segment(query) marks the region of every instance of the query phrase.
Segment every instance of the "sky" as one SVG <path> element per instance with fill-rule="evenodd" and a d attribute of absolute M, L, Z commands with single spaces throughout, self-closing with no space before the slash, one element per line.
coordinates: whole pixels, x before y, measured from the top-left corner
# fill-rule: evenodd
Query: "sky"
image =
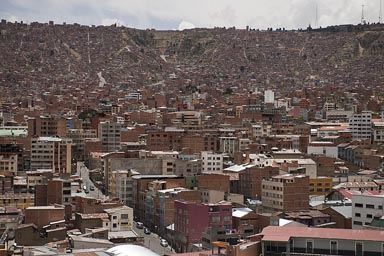
<path fill-rule="evenodd" d="M 8 21 L 43 22 L 53 21 L 58 24 L 65 22 L 68 24 L 75 23 L 86 25 L 109 25 L 117 23 L 117 25 L 142 29 L 152 28 L 162 30 L 174 30 L 198 27 L 200 28 L 227 27 L 245 28 L 247 26 L 254 29 L 281 28 L 292 29 L 307 28 L 310 23 L 313 28 L 332 25 L 349 24 L 359 24 L 363 13 L 365 22 L 375 23 L 379 21 L 380 11 L 380 0 L 269 0 L 265 1 L 259 0 L 0 0 L 0 18 Z M 384 0 L 381 0 L 383 10 L 384 8 Z"/>

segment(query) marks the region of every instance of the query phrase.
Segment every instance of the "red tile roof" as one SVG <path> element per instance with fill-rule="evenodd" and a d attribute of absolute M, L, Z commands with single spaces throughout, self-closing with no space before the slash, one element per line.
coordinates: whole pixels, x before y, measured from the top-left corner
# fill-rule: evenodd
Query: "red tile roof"
<path fill-rule="evenodd" d="M 289 227 L 269 226 L 264 228 L 261 234 L 263 235 L 262 241 L 275 241 L 288 242 L 291 237 L 316 238 L 349 240 L 372 241 L 380 241 L 384 242 L 384 231 L 370 230 L 357 230 L 343 229 L 321 228 L 294 227 Z"/>
<path fill-rule="evenodd" d="M 371 191 L 366 190 L 362 192 L 360 191 L 354 190 L 350 190 L 340 189 L 339 191 L 344 197 L 348 199 L 352 199 L 352 196 L 355 195 L 379 195 L 381 194 L 380 191 L 373 190 Z"/>

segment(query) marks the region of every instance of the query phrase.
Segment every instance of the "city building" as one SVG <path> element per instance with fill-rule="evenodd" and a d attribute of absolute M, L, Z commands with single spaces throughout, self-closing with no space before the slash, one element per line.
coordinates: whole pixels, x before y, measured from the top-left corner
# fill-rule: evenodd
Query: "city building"
<path fill-rule="evenodd" d="M 73 145 L 73 156 L 80 161 L 85 159 L 86 158 L 85 153 L 85 144 L 86 140 L 94 139 L 97 138 L 97 133 L 95 129 L 91 129 L 87 130 L 83 129 L 68 129 L 67 132 L 66 137 L 72 139 Z"/>
<path fill-rule="evenodd" d="M 278 175 L 262 181 L 262 202 L 263 208 L 267 211 L 286 211 L 305 210 L 309 208 L 309 177 L 304 175 L 299 175 L 286 174 L 282 175 Z"/>
<path fill-rule="evenodd" d="M 176 200 L 175 203 L 175 211 L 174 215 L 175 223 L 175 235 L 176 239 L 175 244 L 176 250 L 182 252 L 188 252 L 192 243 L 201 243 L 202 234 L 207 227 L 224 227 L 227 232 L 231 230 L 232 226 L 232 208 L 231 203 L 224 201 L 214 204 L 205 204 Z"/>
<path fill-rule="evenodd" d="M 226 137 L 219 137 L 220 152 L 225 153 L 231 156 L 235 156 L 234 155 L 239 149 L 239 139 L 236 137 L 232 136 L 228 136 Z"/>
<path fill-rule="evenodd" d="M 289 254 L 300 255 L 378 255 L 382 255 L 383 249 L 384 233 L 381 231 L 340 229 L 324 228 L 290 227 L 268 226 L 261 231 L 262 251 L 263 255 L 268 256 L 273 256 Z"/>
<path fill-rule="evenodd" d="M 310 195 L 323 195 L 327 194 L 331 192 L 333 187 L 333 181 L 332 177 L 318 177 L 316 178 L 310 178 L 309 182 L 309 191 Z"/>
<path fill-rule="evenodd" d="M 124 206 L 116 208 L 104 209 L 104 211 L 108 214 L 108 218 L 106 219 L 102 219 L 102 227 L 109 230 L 110 231 L 128 231 L 132 230 L 134 217 L 133 214 L 133 209 L 127 206 Z"/>
<path fill-rule="evenodd" d="M 370 143 L 372 136 L 372 113 L 369 111 L 363 111 L 360 113 L 356 113 L 351 116 L 349 120 L 349 129 L 351 130 L 352 134 L 354 140 L 368 140 Z"/>
<path fill-rule="evenodd" d="M 53 116 L 47 115 L 43 115 L 39 116 L 33 117 L 28 117 L 28 133 L 29 137 L 37 136 L 46 137 L 51 137 L 55 136 L 64 137 L 66 136 L 66 120 L 62 118 L 57 118 Z"/>
<path fill-rule="evenodd" d="M 107 121 L 108 122 L 100 122 L 98 126 L 98 138 L 101 140 L 102 144 L 102 152 L 112 152 L 117 151 L 121 149 L 121 124 L 119 123 Z"/>
<path fill-rule="evenodd" d="M 274 104 L 275 99 L 274 92 L 275 91 L 269 90 L 265 90 L 264 95 L 264 103 L 266 104 L 271 103 L 269 104 Z"/>
<path fill-rule="evenodd" d="M 22 144 L 0 144 L 0 171 L 7 171 L 11 172 L 15 175 L 25 174 L 24 173 L 24 152 Z"/>
<path fill-rule="evenodd" d="M 371 195 L 370 193 L 366 194 L 362 193 L 363 194 L 354 194 L 352 197 L 352 229 L 364 229 L 365 226 L 370 226 L 372 221 L 376 217 L 380 217 L 380 218 L 384 216 L 383 208 L 384 204 L 384 195 L 376 193 Z"/>
<path fill-rule="evenodd" d="M 223 161 L 225 157 L 225 154 L 219 153 L 215 153 L 208 151 L 203 151 L 201 152 L 202 166 L 202 172 L 222 171 L 223 169 Z"/>
<path fill-rule="evenodd" d="M 247 168 L 239 172 L 239 193 L 244 195 L 245 198 L 261 200 L 262 196 L 262 180 L 270 178 L 279 174 L 279 168 L 277 167 L 268 166 L 261 168 L 257 167 L 253 167 Z"/>
<path fill-rule="evenodd" d="M 310 142 L 307 149 L 307 152 L 310 156 L 311 154 L 316 155 L 324 155 L 328 157 L 337 158 L 338 156 L 338 147 L 333 142 L 327 141 L 312 141 L 314 142 Z"/>
<path fill-rule="evenodd" d="M 44 169 L 51 169 L 53 173 L 71 173 L 72 153 L 72 140 L 67 138 L 51 137 L 32 137 L 31 140 L 31 170 Z"/>
<path fill-rule="evenodd" d="M 49 180 L 44 184 L 39 184 L 35 185 L 35 206 L 44 206 L 55 205 L 55 204 L 64 206 L 65 210 L 65 219 L 71 219 L 72 215 L 72 210 L 71 179 L 54 178 Z"/>

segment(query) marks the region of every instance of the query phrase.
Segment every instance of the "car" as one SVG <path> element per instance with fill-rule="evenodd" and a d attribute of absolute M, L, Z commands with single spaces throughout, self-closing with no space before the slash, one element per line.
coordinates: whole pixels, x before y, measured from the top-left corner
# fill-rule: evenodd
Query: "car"
<path fill-rule="evenodd" d="M 168 242 L 164 239 L 161 239 L 160 241 L 160 245 L 164 247 L 167 247 L 168 246 Z"/>
<path fill-rule="evenodd" d="M 136 225 L 137 228 L 142 229 L 144 228 L 144 224 L 141 222 L 137 222 Z"/>
<path fill-rule="evenodd" d="M 90 185 L 89 189 L 92 191 L 96 190 L 94 189 L 96 188 L 92 185 Z"/>
<path fill-rule="evenodd" d="M 147 234 L 151 234 L 151 232 L 149 228 L 144 228 L 144 233 Z"/>

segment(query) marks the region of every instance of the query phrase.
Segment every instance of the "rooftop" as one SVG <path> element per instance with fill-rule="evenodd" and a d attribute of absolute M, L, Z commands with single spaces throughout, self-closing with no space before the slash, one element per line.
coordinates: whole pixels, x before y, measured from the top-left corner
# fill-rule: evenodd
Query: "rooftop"
<path fill-rule="evenodd" d="M 335 239 L 345 240 L 362 241 L 376 241 L 380 242 L 384 241 L 384 231 L 362 230 L 339 229 L 325 228 L 319 228 L 297 227 L 285 227 L 269 226 L 264 228 L 261 234 L 263 235 L 262 241 L 275 241 L 288 242 L 291 237 L 312 238 Z"/>

